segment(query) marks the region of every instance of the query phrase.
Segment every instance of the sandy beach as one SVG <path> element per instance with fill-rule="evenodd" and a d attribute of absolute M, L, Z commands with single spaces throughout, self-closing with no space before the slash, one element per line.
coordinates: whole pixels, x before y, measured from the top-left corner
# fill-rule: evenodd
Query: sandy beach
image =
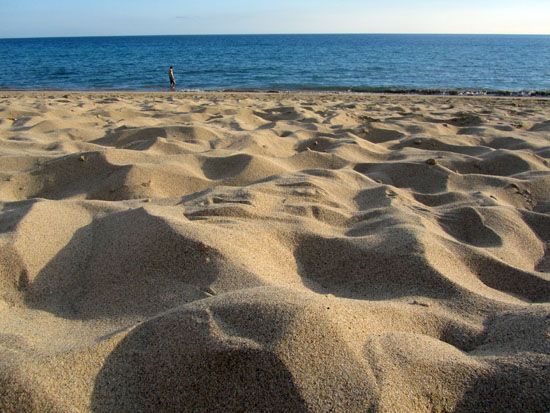
<path fill-rule="evenodd" d="M 547 412 L 550 405 L 550 99 L 301 93 L 132 93 L 0 92 L 0 412 L 292 411 L 333 412 Z"/>

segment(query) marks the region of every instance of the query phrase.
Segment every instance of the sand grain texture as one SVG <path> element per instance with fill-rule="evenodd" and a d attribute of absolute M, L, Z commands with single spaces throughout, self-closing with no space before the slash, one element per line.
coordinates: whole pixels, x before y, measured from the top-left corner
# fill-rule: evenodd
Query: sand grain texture
<path fill-rule="evenodd" d="M 549 411 L 550 401 L 550 100 L 539 99 L 476 98 L 327 94 L 285 94 L 207 93 L 202 94 L 5 92 L 0 94 L 0 411 L 135 412 L 170 411 L 452 412 Z"/>

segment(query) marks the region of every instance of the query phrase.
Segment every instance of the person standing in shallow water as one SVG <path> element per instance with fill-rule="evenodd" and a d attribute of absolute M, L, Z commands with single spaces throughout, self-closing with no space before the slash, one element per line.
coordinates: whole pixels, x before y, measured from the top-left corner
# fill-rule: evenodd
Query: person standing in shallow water
<path fill-rule="evenodd" d="M 170 66 L 168 73 L 169 75 L 170 85 L 170 89 L 173 90 L 175 89 L 176 85 L 176 83 L 174 73 L 173 66 Z"/>

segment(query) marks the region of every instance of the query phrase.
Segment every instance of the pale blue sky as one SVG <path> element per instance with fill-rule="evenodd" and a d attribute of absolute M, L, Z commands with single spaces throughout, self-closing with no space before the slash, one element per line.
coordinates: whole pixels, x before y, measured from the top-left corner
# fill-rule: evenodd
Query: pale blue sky
<path fill-rule="evenodd" d="M 491 33 L 550 34 L 550 0 L 332 0 L 193 0 L 0 0 L 0 37 L 84 36 L 93 35 L 209 34 L 266 33 Z"/>

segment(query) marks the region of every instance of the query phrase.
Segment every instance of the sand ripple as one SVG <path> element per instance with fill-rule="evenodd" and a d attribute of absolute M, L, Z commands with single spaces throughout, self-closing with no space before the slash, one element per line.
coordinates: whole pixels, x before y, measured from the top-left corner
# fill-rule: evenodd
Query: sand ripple
<path fill-rule="evenodd" d="M 550 379 L 550 104 L 548 100 L 296 94 L 207 94 L 203 95 L 7 93 L 0 97 L 0 411 L 432 411 L 548 411 Z"/>

